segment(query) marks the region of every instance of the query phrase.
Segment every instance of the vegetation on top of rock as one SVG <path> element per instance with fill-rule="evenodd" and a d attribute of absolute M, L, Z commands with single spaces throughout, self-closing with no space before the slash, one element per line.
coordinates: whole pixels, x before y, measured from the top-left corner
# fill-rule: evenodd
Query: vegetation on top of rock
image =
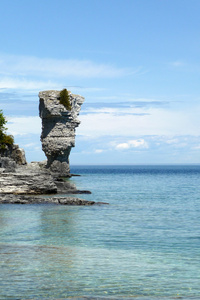
<path fill-rule="evenodd" d="M 60 93 L 60 104 L 63 104 L 67 110 L 71 110 L 72 107 L 71 106 L 69 94 L 67 90 L 68 89 L 63 89 Z"/>
<path fill-rule="evenodd" d="M 6 146 L 11 145 L 13 145 L 14 141 L 14 139 L 12 135 L 8 135 L 5 133 L 7 129 L 5 126 L 7 122 L 3 114 L 2 110 L 0 110 L 0 151 L 2 148 L 2 150 L 6 148 Z"/>

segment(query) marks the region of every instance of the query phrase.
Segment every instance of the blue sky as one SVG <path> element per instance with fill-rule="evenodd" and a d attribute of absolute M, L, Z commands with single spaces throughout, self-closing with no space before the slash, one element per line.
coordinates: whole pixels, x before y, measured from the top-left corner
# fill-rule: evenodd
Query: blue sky
<path fill-rule="evenodd" d="M 81 125 L 77 128 L 76 145 L 72 150 L 70 157 L 71 164 L 143 164 L 166 163 L 200 163 L 200 86 L 199 82 L 200 68 L 200 0 L 76 0 L 72 1 L 64 0 L 28 0 L 1 0 L 0 37 L 0 106 L 8 120 L 8 129 L 15 137 L 15 141 L 26 150 L 27 161 L 45 160 L 40 144 L 41 122 L 38 116 L 38 92 L 44 90 L 66 88 L 85 97 L 80 115 Z"/>

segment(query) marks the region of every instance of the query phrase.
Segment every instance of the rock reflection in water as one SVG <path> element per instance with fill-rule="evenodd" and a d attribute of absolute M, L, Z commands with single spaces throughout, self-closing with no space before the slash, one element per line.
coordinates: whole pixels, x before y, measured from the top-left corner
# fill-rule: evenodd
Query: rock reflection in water
<path fill-rule="evenodd" d="M 4 207 L 0 212 L 0 221 L 1 225 L 0 232 L 0 255 L 1 259 L 0 264 L 1 271 L 0 276 L 0 299 L 6 299 L 13 296 L 17 298 L 26 297 L 33 297 L 35 294 L 38 297 L 45 297 L 55 293 L 59 297 L 66 293 L 74 277 L 72 270 L 74 267 L 74 261 L 76 261 L 76 249 L 68 246 L 59 247 L 64 238 L 66 241 L 76 237 L 76 224 L 78 217 L 76 217 L 78 210 L 74 209 L 65 209 L 53 206 L 39 206 L 33 205 L 25 208 L 14 205 Z"/>

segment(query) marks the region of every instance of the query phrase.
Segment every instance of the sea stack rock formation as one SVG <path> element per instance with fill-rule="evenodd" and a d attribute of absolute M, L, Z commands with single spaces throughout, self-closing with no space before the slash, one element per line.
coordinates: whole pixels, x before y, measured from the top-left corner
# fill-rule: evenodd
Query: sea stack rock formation
<path fill-rule="evenodd" d="M 81 123 L 78 119 L 79 112 L 84 101 L 83 96 L 75 95 L 68 91 L 69 100 L 70 104 L 70 108 L 67 109 L 64 105 L 60 103 L 60 91 L 51 90 L 47 91 L 43 91 L 39 93 L 39 114 L 42 120 L 42 131 L 41 136 L 42 148 L 47 158 L 47 168 L 49 168 L 52 174 L 58 177 L 61 176 L 70 176 L 69 160 L 69 156 L 71 148 L 75 146 L 75 128 Z"/>
<path fill-rule="evenodd" d="M 27 163 L 24 150 L 17 145 L 13 144 L 4 145 L 0 143 L 0 203 L 28 204 L 29 203 L 50 203 L 66 205 L 94 205 L 95 201 L 88 201 L 72 196 L 66 196 L 66 194 L 75 194 L 92 193 L 88 191 L 77 190 L 76 186 L 71 182 L 60 176 L 61 175 L 65 176 L 69 175 L 69 155 L 71 148 L 75 143 L 75 129 L 80 123 L 77 117 L 84 99 L 83 97 L 73 95 L 65 90 L 65 97 L 59 98 L 61 92 L 55 91 L 40 92 L 40 115 L 42 118 L 42 134 L 41 136 L 43 148 L 48 158 L 48 164 L 46 162 L 35 162 Z"/>
<path fill-rule="evenodd" d="M 39 113 L 42 120 L 42 133 L 41 135 L 42 147 L 47 157 L 48 161 L 27 163 L 26 160 L 24 150 L 17 145 L 12 145 L 0 148 L 0 204 L 4 204 L 8 203 L 13 204 L 48 203 L 62 205 L 83 205 L 108 204 L 101 202 L 96 203 L 92 200 L 86 200 L 75 197 L 74 194 L 91 194 L 91 192 L 86 190 L 78 190 L 74 184 L 67 177 L 71 177 L 69 166 L 69 156 L 71 148 L 75 146 L 75 129 L 80 123 L 78 116 L 81 106 L 84 101 L 83 97 L 67 92 L 67 90 L 59 91 L 50 90 L 39 93 L 40 102 L 39 109 Z"/>

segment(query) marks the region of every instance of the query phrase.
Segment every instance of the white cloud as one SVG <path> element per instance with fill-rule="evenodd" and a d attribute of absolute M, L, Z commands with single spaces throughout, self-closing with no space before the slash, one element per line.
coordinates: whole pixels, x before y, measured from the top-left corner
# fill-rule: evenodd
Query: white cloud
<path fill-rule="evenodd" d="M 87 60 L 63 59 L 58 59 L 42 58 L 27 56 L 5 55 L 0 55 L 0 75 L 7 77 L 17 75 L 21 77 L 28 76 L 39 76 L 63 78 L 68 77 L 72 77 L 91 78 L 95 77 L 100 78 L 116 77 L 134 73 L 135 72 L 127 68 L 118 68 L 114 66 L 107 64 L 99 64 L 92 61 Z M 135 73 L 139 72 L 139 70 L 136 70 Z"/>
<path fill-rule="evenodd" d="M 54 82 L 49 80 L 50 81 L 40 81 L 28 79 L 20 78 L 4 77 L 6 78 L 0 78 L 0 88 L 3 89 L 16 89 L 29 90 L 33 90 L 38 89 L 36 90 L 45 89 L 61 89 L 63 86 L 59 83 Z"/>
<path fill-rule="evenodd" d="M 175 61 L 170 63 L 171 66 L 176 67 L 181 67 L 186 65 L 183 61 L 179 60 L 177 60 Z"/>
<path fill-rule="evenodd" d="M 159 108 L 139 108 L 135 109 L 131 108 L 122 110 L 121 108 L 112 109 L 107 112 L 103 111 L 101 112 L 82 114 L 80 113 L 79 118 L 81 122 L 80 126 L 76 129 L 76 133 L 82 141 L 94 139 L 105 136 L 116 137 L 126 137 L 125 142 L 118 141 L 118 144 L 122 144 L 118 148 L 125 149 L 137 147 L 146 147 L 140 139 L 145 136 L 161 136 L 169 137 L 165 140 L 165 144 L 183 146 L 188 142 L 183 140 L 180 142 L 175 136 L 184 136 L 188 135 L 193 136 L 200 136 L 200 120 L 199 116 L 200 112 L 200 107 L 196 106 L 196 107 L 186 111 L 172 111 Z M 15 135 L 36 134 L 40 137 L 41 131 L 41 119 L 37 116 L 24 117 L 8 118 L 8 122 L 7 126 L 11 134 Z M 157 138 L 156 143 L 160 142 Z M 96 150 L 98 151 L 102 149 L 101 148 Z"/>
<path fill-rule="evenodd" d="M 148 146 L 148 143 L 143 139 L 139 139 L 135 140 L 129 140 L 129 141 L 124 143 L 120 143 L 116 145 L 116 149 L 121 150 L 133 148 L 144 148 L 142 149 L 146 148 L 147 150 Z"/>
<path fill-rule="evenodd" d="M 200 150 L 200 145 L 198 145 L 191 148 L 194 150 Z"/>
<path fill-rule="evenodd" d="M 161 108 L 135 108 L 123 109 L 119 108 L 106 110 L 102 109 L 95 113 L 89 113 L 79 116 L 81 124 L 77 131 L 79 135 L 95 137 L 106 135 L 115 136 L 133 136 L 156 135 L 164 136 L 187 135 L 195 135 L 199 136 L 200 132 L 200 120 L 199 116 L 200 112 L 200 107 L 196 106 L 185 110 L 173 110 Z"/>
<path fill-rule="evenodd" d="M 121 143 L 117 145 L 116 148 L 119 149 L 129 149 L 130 147 L 131 146 L 127 143 Z"/>
<path fill-rule="evenodd" d="M 95 153 L 101 153 L 105 150 L 101 149 L 97 149 L 96 148 Z"/>
<path fill-rule="evenodd" d="M 127 110 L 124 109 L 119 111 L 119 109 L 117 108 L 106 107 L 98 108 L 94 108 L 90 107 L 84 110 L 85 113 L 98 113 L 113 114 L 111 113 L 116 114 L 122 113 L 124 114 L 128 112 L 130 113 L 130 110 L 127 109 Z"/>
<path fill-rule="evenodd" d="M 37 144 L 35 143 L 30 143 L 23 145 L 25 148 L 35 148 Z"/>
<path fill-rule="evenodd" d="M 10 133 L 15 136 L 17 135 L 36 134 L 40 135 L 41 133 L 41 120 L 39 117 L 35 117 L 29 116 L 31 117 L 22 117 L 8 118 L 9 123 L 8 121 L 7 125 L 9 133 Z"/>
<path fill-rule="evenodd" d="M 179 143 L 179 142 L 178 138 L 173 138 L 166 140 L 166 143 L 169 144 L 175 144 Z"/>

